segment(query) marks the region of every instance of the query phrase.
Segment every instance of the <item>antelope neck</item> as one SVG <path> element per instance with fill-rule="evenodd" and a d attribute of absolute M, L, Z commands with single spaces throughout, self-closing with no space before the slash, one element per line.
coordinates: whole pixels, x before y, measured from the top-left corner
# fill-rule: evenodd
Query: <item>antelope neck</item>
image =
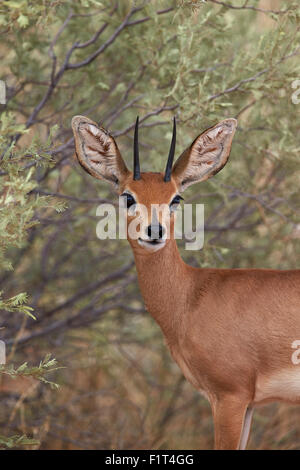
<path fill-rule="evenodd" d="M 156 252 L 143 255 L 140 251 L 134 250 L 134 253 L 140 289 L 145 303 L 146 308 L 160 326 L 167 336 L 176 327 L 177 321 L 186 304 L 186 297 L 188 298 L 189 292 L 185 282 L 187 278 L 187 270 L 194 269 L 184 263 L 179 253 L 175 239 L 170 239 L 164 248 Z"/>

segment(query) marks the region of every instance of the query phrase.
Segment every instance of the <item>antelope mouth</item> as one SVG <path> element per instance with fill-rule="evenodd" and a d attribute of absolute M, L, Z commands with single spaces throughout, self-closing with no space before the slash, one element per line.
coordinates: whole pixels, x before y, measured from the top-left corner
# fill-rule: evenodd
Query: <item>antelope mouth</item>
<path fill-rule="evenodd" d="M 166 241 L 165 239 L 155 239 L 145 240 L 141 238 L 138 238 L 138 241 L 139 245 L 150 250 L 155 251 L 161 248 L 165 245 Z"/>

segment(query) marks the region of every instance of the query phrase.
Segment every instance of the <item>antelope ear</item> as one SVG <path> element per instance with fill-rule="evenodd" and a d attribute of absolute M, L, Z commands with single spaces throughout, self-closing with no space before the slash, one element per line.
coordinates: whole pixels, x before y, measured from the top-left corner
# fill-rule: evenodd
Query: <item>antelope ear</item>
<path fill-rule="evenodd" d="M 111 183 L 115 189 L 118 189 L 121 181 L 127 176 L 129 172 L 123 160 L 116 143 L 112 136 L 103 128 L 98 126 L 95 122 L 83 116 L 75 116 L 72 120 L 72 125 L 75 141 L 76 156 L 81 166 L 91 175 L 99 179 L 103 179 Z"/>
<path fill-rule="evenodd" d="M 198 136 L 190 146 L 182 154 L 177 160 L 172 171 L 172 175 L 181 191 L 185 190 L 189 186 L 197 182 L 204 181 L 217 173 L 224 167 L 228 160 L 233 138 L 237 125 L 236 119 L 231 118 L 222 121 L 218 124 L 208 129 Z"/>

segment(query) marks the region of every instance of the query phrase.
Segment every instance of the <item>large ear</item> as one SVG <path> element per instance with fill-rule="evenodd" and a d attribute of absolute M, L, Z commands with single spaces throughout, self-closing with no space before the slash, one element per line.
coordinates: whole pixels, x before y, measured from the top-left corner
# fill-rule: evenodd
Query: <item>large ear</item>
<path fill-rule="evenodd" d="M 129 172 L 122 158 L 116 143 L 112 136 L 104 129 L 88 118 L 81 116 L 75 116 L 72 120 L 72 127 L 75 139 L 76 156 L 81 166 L 91 175 L 99 179 L 103 179 L 111 183 L 117 190 L 121 180 L 127 176 Z"/>
<path fill-rule="evenodd" d="M 172 172 L 172 176 L 178 184 L 180 191 L 182 191 L 192 184 L 205 180 L 211 177 L 221 170 L 225 165 L 229 157 L 232 141 L 237 125 L 236 119 L 231 118 L 222 121 L 218 124 L 208 129 L 197 137 L 191 145 L 183 153 L 178 159 L 175 164 Z"/>

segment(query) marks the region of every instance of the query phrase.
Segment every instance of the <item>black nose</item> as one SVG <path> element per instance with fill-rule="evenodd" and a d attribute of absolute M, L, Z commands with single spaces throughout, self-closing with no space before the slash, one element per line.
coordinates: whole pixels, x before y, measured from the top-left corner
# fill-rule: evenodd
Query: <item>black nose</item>
<path fill-rule="evenodd" d="M 162 226 L 161 224 L 157 225 L 149 225 L 146 230 L 146 233 L 147 235 L 151 240 L 162 239 L 165 232 L 165 230 Z"/>

